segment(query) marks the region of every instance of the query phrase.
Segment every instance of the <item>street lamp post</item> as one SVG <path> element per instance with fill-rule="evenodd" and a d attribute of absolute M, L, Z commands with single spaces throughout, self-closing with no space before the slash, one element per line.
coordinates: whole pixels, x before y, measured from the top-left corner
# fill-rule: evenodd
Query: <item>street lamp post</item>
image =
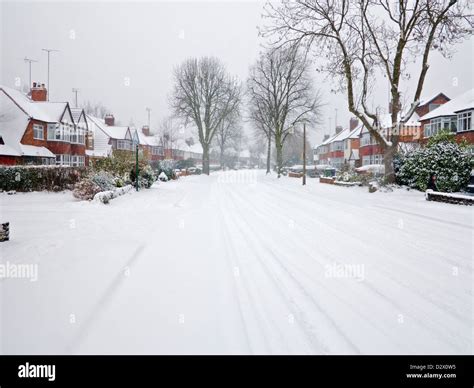
<path fill-rule="evenodd" d="M 302 184 L 305 185 L 306 185 L 306 123 L 304 123 L 303 126 L 303 177 Z"/>
<path fill-rule="evenodd" d="M 139 148 L 139 144 L 140 143 L 136 142 L 136 161 L 135 159 L 136 164 L 135 169 L 136 167 L 136 191 L 139 191 L 139 169 L 138 162 Z"/>

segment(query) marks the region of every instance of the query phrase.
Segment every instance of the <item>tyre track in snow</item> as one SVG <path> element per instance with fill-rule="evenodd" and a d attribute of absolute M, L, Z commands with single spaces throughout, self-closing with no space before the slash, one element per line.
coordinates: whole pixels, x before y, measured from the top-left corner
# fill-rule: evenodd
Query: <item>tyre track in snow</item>
<path fill-rule="evenodd" d="M 413 306 L 409 303 L 402 305 L 398 304 L 395 300 L 373 284 L 365 280 L 363 285 L 368 287 L 389 303 L 396 307 L 400 311 L 408 311 L 410 315 L 417 323 L 421 330 L 425 330 L 427 325 L 439 337 L 444 338 L 444 341 L 452 346 L 452 339 L 456 342 L 460 342 L 459 335 L 459 329 L 466 333 L 467 327 L 458 328 L 462 325 L 466 326 L 464 317 L 455 310 L 447 303 L 440 303 L 436 296 L 430 296 L 418 290 L 417 285 L 413 285 L 403 280 L 392 276 L 390 271 L 391 265 L 402 266 L 416 274 L 417 278 L 421 278 L 430 283 L 432 287 L 437 287 L 438 283 L 434 279 L 427 277 L 417 269 L 400 263 L 397 260 L 391 259 L 386 255 L 383 260 L 389 262 L 382 268 L 381 263 L 378 263 L 374 270 L 384 275 L 385 277 L 410 293 L 414 294 L 426 303 L 436 307 L 438 309 L 438 313 L 443 315 L 442 319 L 438 319 L 434 321 L 426 321 L 424 314 L 428 314 L 433 311 L 426 311 L 425 306 Z M 298 210 L 303 218 L 309 219 L 308 212 L 308 208 L 295 201 L 294 206 L 291 207 L 293 211 Z M 444 322 L 446 310 L 450 313 L 455 321 L 448 322 Z M 336 232 L 343 233 L 348 231 L 343 231 L 329 224 L 328 227 Z M 380 242 L 373 241 L 382 250 L 387 247 Z M 456 299 L 461 298 L 445 289 L 444 293 L 449 294 Z M 371 253 L 368 249 L 364 256 L 370 257 Z M 352 237 L 345 234 L 345 238 L 352 239 Z M 313 201 L 321 198 L 313 196 Z M 368 247 L 361 246 L 362 251 Z M 278 197 L 279 194 L 271 192 Z M 358 242 L 355 238 L 353 244 Z M 450 324 L 455 323 L 456 328 Z"/>
<path fill-rule="evenodd" d="M 234 253 L 242 251 L 234 241 L 243 241 L 250 242 L 247 237 L 228 215 L 234 213 L 229 208 L 229 200 L 221 205 L 220 211 L 223 216 L 225 233 L 229 236 L 228 241 L 234 262 L 239 271 L 239 278 L 243 282 L 243 287 L 238 287 L 245 313 L 244 317 L 249 333 L 250 341 L 253 345 L 253 352 L 257 354 L 285 354 L 289 353 L 302 354 L 320 353 L 322 348 L 321 342 L 312 338 L 308 338 L 308 333 L 292 333 L 292 340 L 288 341 L 285 337 L 289 329 L 288 313 L 293 311 L 284 298 L 275 300 L 275 292 L 282 293 L 277 284 L 275 286 L 273 277 L 260 277 L 255 274 L 256 264 L 260 264 L 258 255 L 255 256 L 256 248 L 254 243 L 250 244 L 245 259 L 241 259 L 239 254 Z M 278 305 L 278 312 L 268 310 L 264 299 L 269 299 L 273 308 Z M 267 289 L 261 282 L 270 283 L 272 292 L 269 298 Z M 307 345 L 309 341 L 319 350 L 316 351 Z M 221 197 L 228 198 L 221 186 Z M 230 236 L 230 229 L 235 235 Z M 300 344 L 295 346 L 295 341 Z M 283 302 L 284 307 L 280 306 Z"/>
<path fill-rule="evenodd" d="M 438 322 L 438 326 L 434 326 L 419 317 L 419 308 L 413 309 L 408 308 L 411 312 L 412 317 L 418 324 L 421 333 L 428 323 L 430 327 L 431 331 L 436 333 L 439 337 L 444 338 L 444 342 L 453 347 L 453 340 L 459 341 L 459 333 L 447 324 L 443 324 Z M 363 285 L 364 287 L 368 287 L 372 292 L 378 295 L 388 303 L 392 305 L 397 311 L 407 311 L 407 306 L 402 306 L 373 285 L 365 281 Z M 253 206 L 257 215 L 261 213 L 261 209 L 256 207 L 254 204 L 244 200 L 242 196 L 240 196 L 240 200 L 244 202 L 242 206 Z M 418 296 L 435 305 L 442 310 L 446 308 L 446 304 L 441 306 L 435 303 L 431 298 L 427 299 L 424 295 L 415 291 L 418 295 Z M 390 273 L 388 271 L 381 271 L 394 282 L 407 289 L 411 292 L 415 292 L 413 289 L 402 284 L 396 280 L 390 277 Z M 267 223 L 263 229 L 267 231 L 272 230 L 279 232 L 272 223 Z M 308 278 L 308 274 L 298 268 L 294 267 L 303 277 Z M 335 294 L 330 290 L 326 288 L 327 291 L 342 302 L 345 302 L 336 294 Z M 266 214 L 271 214 L 271 217 L 275 217 L 275 214 L 279 214 L 275 208 L 275 212 L 269 212 Z M 379 330 L 388 334 L 382 325 Z M 298 240 L 289 245 L 297 246 Z M 264 205 L 268 205 L 272 201 L 266 201 Z M 313 283 L 319 281 L 316 279 L 312 279 Z M 229 194 L 231 195 L 235 195 L 235 191 Z M 307 208 L 304 215 L 307 217 Z M 255 234 L 259 232 L 258 230 L 254 230 Z M 360 317 L 360 312 L 356 311 L 356 312 Z M 457 316 L 456 318 L 461 319 L 462 317 Z M 291 210 L 296 210 L 293 206 Z M 277 259 L 275 255 L 273 251 L 273 256 Z M 262 219 L 266 219 L 263 215 Z"/>
<path fill-rule="evenodd" d="M 423 271 L 419 268 L 394 259 L 387 255 L 384 259 L 386 265 L 382 268 L 383 262 L 378 264 L 375 270 L 379 272 L 395 283 L 411 292 L 415 293 L 419 297 L 436 306 L 444 311 L 447 310 L 458 319 L 462 320 L 463 318 L 457 311 L 453 309 L 451 305 L 446 303 L 440 303 L 435 297 L 431 297 L 414 289 L 412 284 L 393 278 L 390 269 L 394 266 L 400 267 L 415 274 L 417 279 L 423 279 L 424 282 L 429 284 L 435 289 L 438 284 L 438 280 L 426 276 Z M 358 246 L 359 249 L 364 252 L 366 257 L 370 257 L 371 251 L 368 246 L 362 243 L 356 238 L 348 234 L 348 231 L 338 228 L 331 224 L 331 220 L 327 220 L 325 228 L 333 230 L 335 233 L 344 234 L 346 240 L 350 240 L 352 246 Z M 295 201 L 294 205 L 291 209 L 296 210 L 300 213 L 300 218 L 314 222 L 314 219 L 310 218 L 307 207 L 302 207 L 300 202 Z M 374 245 L 381 251 L 386 250 L 386 245 L 381 241 L 371 240 L 371 249 Z M 445 294 L 450 295 L 451 298 L 460 300 L 461 298 L 449 289 L 444 291 Z M 280 196 L 275 192 L 270 195 L 264 192 L 263 194 L 268 196 L 271 199 Z M 420 258 L 426 262 L 426 265 L 433 265 L 433 262 L 426 260 L 420 253 Z M 309 233 L 313 232 L 302 224 L 302 229 Z M 399 249 L 400 255 L 403 253 L 400 247 L 395 246 L 393 249 Z M 319 200 L 322 198 L 313 196 L 312 201 Z M 470 270 L 461 266 L 459 270 Z M 277 209 L 277 205 L 270 205 Z M 315 205 L 313 209 L 319 210 Z M 438 263 L 441 265 L 445 265 L 445 263 Z M 290 199 L 285 198 L 286 202 Z M 384 296 L 380 291 L 377 292 Z M 317 215 L 321 215 L 320 211 Z"/>
<path fill-rule="evenodd" d="M 234 219 L 235 228 L 246 241 L 250 242 L 255 252 L 257 252 L 256 258 L 267 277 L 271 282 L 275 292 L 279 294 L 282 300 L 287 307 L 287 312 L 290 312 L 297 317 L 296 323 L 300 324 L 301 329 L 312 345 L 313 351 L 317 353 L 332 353 L 331 347 L 336 341 L 336 346 L 340 352 L 360 353 L 357 349 L 339 328 L 335 321 L 322 310 L 317 301 L 313 299 L 307 291 L 294 276 L 288 272 L 287 268 L 277 261 L 270 263 L 261 258 L 272 254 L 260 243 L 265 240 L 256 238 L 259 234 L 249 223 L 244 221 L 241 214 Z M 232 206 L 239 209 L 244 209 L 246 205 L 237 204 L 235 194 L 235 190 L 229 190 L 226 192 L 227 206 Z M 317 319 L 310 320 L 307 315 L 309 310 L 312 315 L 317 314 Z M 278 275 L 275 270 L 280 267 L 282 274 Z M 331 338 L 330 343 L 328 343 L 327 338 Z M 316 327 L 312 322 L 317 321 Z M 230 211 L 231 215 L 237 212 Z M 269 314 L 275 314 L 270 311 Z"/>

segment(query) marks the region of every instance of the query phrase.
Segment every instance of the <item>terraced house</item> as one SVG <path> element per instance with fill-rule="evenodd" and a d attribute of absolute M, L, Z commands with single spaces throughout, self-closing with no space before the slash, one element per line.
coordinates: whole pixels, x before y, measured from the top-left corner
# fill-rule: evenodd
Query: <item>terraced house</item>
<path fill-rule="evenodd" d="M 29 96 L 18 90 L 4 86 L 0 86 L 0 164 L 9 165 L 23 164 L 73 166 L 87 166 L 86 149 L 86 139 L 88 135 L 88 125 L 83 111 L 75 109 L 73 114 L 68 102 L 47 102 L 47 91 L 44 84 L 33 83 Z"/>

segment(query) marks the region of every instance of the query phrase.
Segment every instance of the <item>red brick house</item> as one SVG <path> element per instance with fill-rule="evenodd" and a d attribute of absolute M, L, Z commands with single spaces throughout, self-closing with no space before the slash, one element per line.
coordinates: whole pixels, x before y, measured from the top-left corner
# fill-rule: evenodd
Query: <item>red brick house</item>
<path fill-rule="evenodd" d="M 67 102 L 47 102 L 47 91 L 43 84 L 34 83 L 30 93 L 31 98 L 17 90 L 0 85 L 0 164 L 14 165 L 19 164 L 38 164 L 72 166 L 83 166 L 87 164 L 86 155 L 86 146 L 87 126 L 79 122 L 84 113 L 79 113 L 77 124 Z"/>
<path fill-rule="evenodd" d="M 435 109 L 430 111 L 421 117 L 420 120 L 422 127 L 422 141 L 425 142 L 430 137 L 436 134 L 441 130 L 446 129 L 454 133 L 457 141 L 465 140 L 474 145 L 474 88 L 468 90 L 455 98 L 446 102 Z"/>
<path fill-rule="evenodd" d="M 340 168 L 347 163 L 358 166 L 359 162 L 359 135 L 361 130 L 361 126 L 356 118 L 351 118 L 349 128 L 344 129 L 340 126 L 337 127 L 334 135 L 326 137 L 321 144 L 314 149 L 314 162 L 318 165 L 330 165 L 336 168 Z"/>

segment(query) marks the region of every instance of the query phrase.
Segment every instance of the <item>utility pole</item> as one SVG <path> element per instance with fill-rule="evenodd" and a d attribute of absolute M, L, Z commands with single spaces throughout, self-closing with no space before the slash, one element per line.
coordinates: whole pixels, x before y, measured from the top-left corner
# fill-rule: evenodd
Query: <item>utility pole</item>
<path fill-rule="evenodd" d="M 306 123 L 304 123 L 303 126 L 303 180 L 302 184 L 305 185 L 306 185 Z"/>
<path fill-rule="evenodd" d="M 148 127 L 150 130 L 151 126 L 151 118 L 150 120 L 151 114 L 151 108 L 147 107 L 146 106 L 146 110 L 148 114 Z"/>
<path fill-rule="evenodd" d="M 337 132 L 337 116 L 338 110 L 339 109 L 335 108 L 335 126 Z"/>
<path fill-rule="evenodd" d="M 78 95 L 79 89 L 75 88 L 72 88 L 72 91 L 75 95 L 75 106 L 77 109 L 78 105 Z"/>
<path fill-rule="evenodd" d="M 51 92 L 50 83 L 50 53 L 53 52 L 59 52 L 59 50 L 53 49 L 46 49 L 44 48 L 41 50 L 47 52 L 47 59 L 48 57 L 47 64 L 47 88 L 48 90 L 47 95 L 47 99 L 49 102 Z"/>
<path fill-rule="evenodd" d="M 25 57 L 24 60 L 24 62 L 29 64 L 29 88 L 33 87 L 32 86 L 32 66 L 31 66 L 33 62 L 39 62 L 36 60 L 34 60 L 30 58 Z"/>

